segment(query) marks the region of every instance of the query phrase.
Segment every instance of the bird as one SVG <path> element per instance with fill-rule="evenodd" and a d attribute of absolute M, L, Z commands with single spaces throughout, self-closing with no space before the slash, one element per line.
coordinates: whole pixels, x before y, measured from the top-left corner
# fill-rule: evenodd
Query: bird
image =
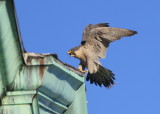
<path fill-rule="evenodd" d="M 110 70 L 102 66 L 99 60 L 106 57 L 106 53 L 108 49 L 110 43 L 120 39 L 123 37 L 131 36 L 138 33 L 137 32 L 137 31 L 127 29 L 112 27 L 109 26 L 109 23 L 101 23 L 97 24 L 91 24 L 87 25 L 83 31 L 82 38 L 82 40 L 79 46 L 77 46 L 71 49 L 67 52 L 70 56 L 74 57 L 80 60 L 79 67 L 78 65 L 78 70 L 85 73 L 86 72 L 88 72 L 86 79 L 88 82 L 89 80 L 91 84 L 99 85 L 100 87 L 104 86 L 104 87 L 108 88 L 112 87 L 115 83 L 115 74 Z M 85 72 L 85 69 L 89 69 L 87 70 Z"/>

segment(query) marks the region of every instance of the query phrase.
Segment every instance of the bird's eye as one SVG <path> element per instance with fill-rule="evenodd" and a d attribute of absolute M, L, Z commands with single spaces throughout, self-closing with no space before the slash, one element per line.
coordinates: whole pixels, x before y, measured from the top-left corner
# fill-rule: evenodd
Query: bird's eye
<path fill-rule="evenodd" d="M 81 41 L 81 45 L 84 45 L 86 42 L 87 41 Z"/>

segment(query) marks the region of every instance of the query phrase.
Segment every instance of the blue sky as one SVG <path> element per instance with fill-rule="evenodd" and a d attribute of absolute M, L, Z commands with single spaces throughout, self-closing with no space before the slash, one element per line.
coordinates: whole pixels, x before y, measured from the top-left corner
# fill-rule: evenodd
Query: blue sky
<path fill-rule="evenodd" d="M 160 93 L 159 89 L 160 85 L 160 51 L 159 53 L 160 45 L 159 46 L 160 38 L 160 21 L 160 15 L 159 17 L 160 6 L 159 8 L 160 0 L 131 0 L 133 1 L 125 0 L 81 0 L 77 1 L 73 0 L 68 0 L 64 1 L 60 0 L 42 0 L 15 0 L 21 32 L 25 48 L 28 52 L 43 53 L 57 53 L 61 60 L 77 68 L 79 61 L 73 58 L 69 57 L 66 53 L 69 49 L 80 44 L 83 30 L 86 25 L 90 24 L 103 23 L 105 22 L 110 23 L 110 26 L 115 27 L 130 29 L 138 31 L 139 34 L 131 37 L 126 37 L 111 44 L 107 53 L 107 58 L 102 60 L 101 59 L 102 65 L 111 70 L 116 74 L 116 83 L 111 89 L 101 88 L 86 82 L 88 106 L 88 110 L 89 114 L 160 114 Z"/>

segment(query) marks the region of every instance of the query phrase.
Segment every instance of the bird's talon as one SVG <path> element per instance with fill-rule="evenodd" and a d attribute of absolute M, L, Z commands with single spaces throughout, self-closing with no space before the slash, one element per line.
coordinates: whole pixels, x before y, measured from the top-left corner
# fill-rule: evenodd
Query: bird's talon
<path fill-rule="evenodd" d="M 88 70 L 84 71 L 85 70 L 78 69 L 79 71 L 84 73 L 88 72 Z"/>

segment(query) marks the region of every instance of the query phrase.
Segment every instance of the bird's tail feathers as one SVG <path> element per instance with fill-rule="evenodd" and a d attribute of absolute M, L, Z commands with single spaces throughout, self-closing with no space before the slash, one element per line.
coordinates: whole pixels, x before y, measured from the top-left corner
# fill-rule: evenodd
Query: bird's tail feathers
<path fill-rule="evenodd" d="M 108 88 L 112 86 L 114 84 L 115 76 L 114 78 L 115 74 L 113 74 L 111 70 L 108 69 L 103 67 L 104 66 L 99 65 L 99 68 L 97 72 L 92 74 L 88 72 L 86 80 L 89 81 L 89 79 L 91 84 L 95 83 L 96 86 L 98 84 L 101 88 L 102 84 L 106 87 Z"/>

